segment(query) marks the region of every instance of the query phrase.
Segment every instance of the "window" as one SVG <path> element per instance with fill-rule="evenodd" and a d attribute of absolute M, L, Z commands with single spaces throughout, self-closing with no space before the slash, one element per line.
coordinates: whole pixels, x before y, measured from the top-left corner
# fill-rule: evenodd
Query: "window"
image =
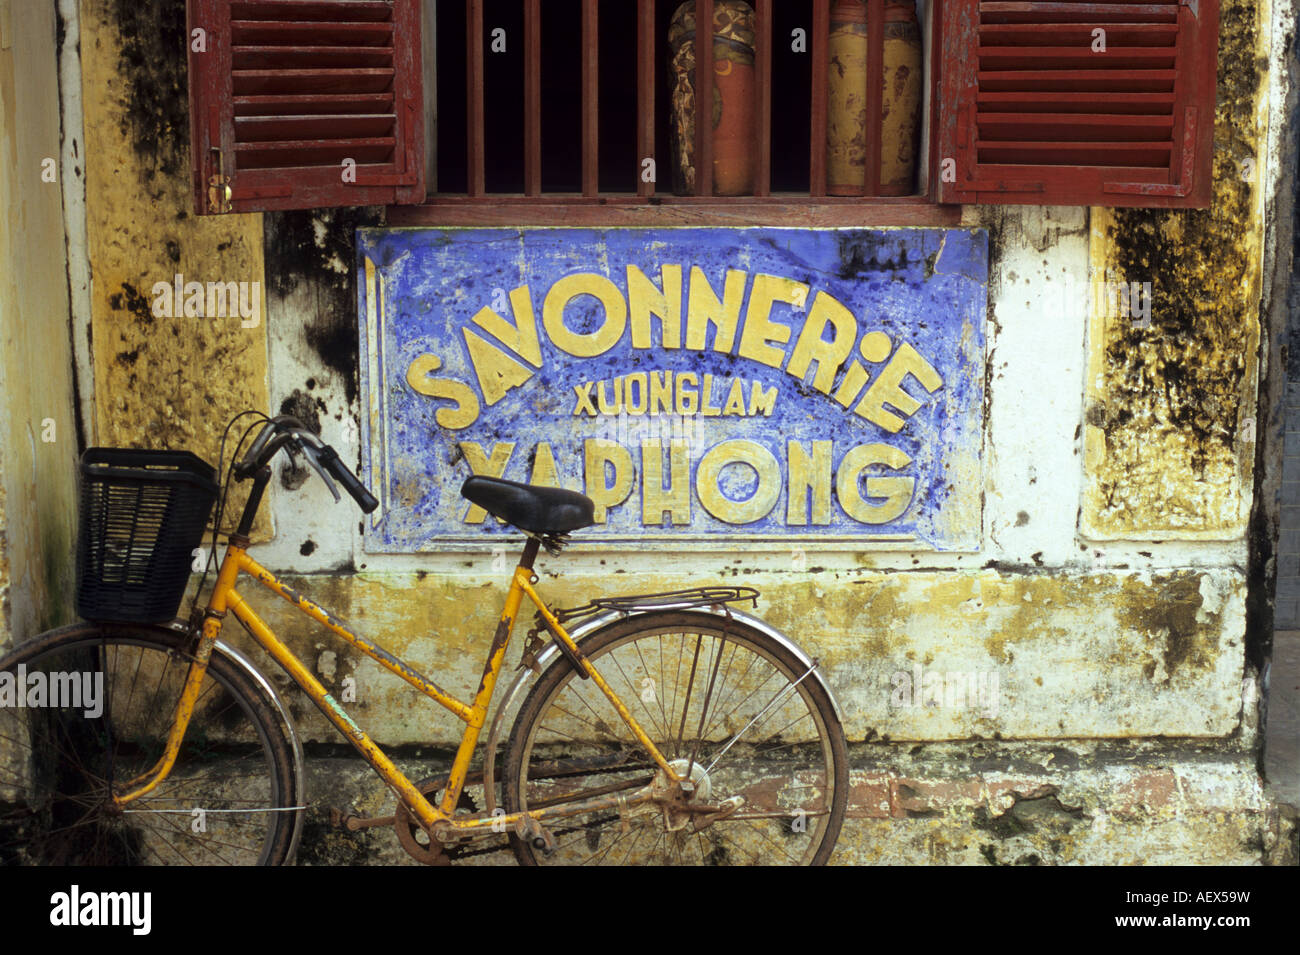
<path fill-rule="evenodd" d="M 1143 3 L 1019 0 L 920 0 L 926 91 L 916 196 L 872 196 L 879 172 L 870 167 L 862 196 L 826 195 L 827 96 L 828 38 L 831 1 L 750 0 L 754 11 L 754 174 L 746 195 L 718 196 L 709 181 L 711 137 L 693 136 L 699 172 L 692 195 L 672 194 L 667 26 L 678 0 L 372 0 L 189 0 L 190 28 L 207 30 L 207 50 L 190 52 L 195 197 L 202 213 L 389 203 L 391 224 L 728 224 L 760 220 L 802 225 L 938 224 L 956 222 L 963 201 L 1202 207 L 1209 204 L 1218 0 Z M 886 0 L 867 0 L 867 36 L 880 36 Z M 879 90 L 866 102 L 867 128 L 879 128 Z M 870 45 L 867 69 L 877 70 L 881 48 Z M 698 0 L 702 41 L 710 0 Z M 697 42 L 707 72 L 714 45 Z M 806 50 L 796 50 L 794 29 L 806 29 Z M 641 176 L 653 158 L 654 180 Z"/>

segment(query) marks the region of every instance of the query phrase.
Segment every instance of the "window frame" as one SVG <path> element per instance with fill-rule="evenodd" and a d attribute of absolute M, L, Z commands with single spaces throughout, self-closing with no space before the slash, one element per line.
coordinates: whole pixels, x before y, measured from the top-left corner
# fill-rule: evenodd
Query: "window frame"
<path fill-rule="evenodd" d="M 908 196 L 835 196 L 792 193 L 740 196 L 683 196 L 638 188 L 638 193 L 547 193 L 536 195 L 504 193 L 440 194 L 431 191 L 424 202 L 387 207 L 387 223 L 395 227 L 448 226 L 583 226 L 587 227 L 742 226 L 778 223 L 795 227 L 954 226 L 961 222 L 961 205 L 938 203 L 933 174 L 938 137 L 933 93 L 938 87 L 937 41 L 944 0 L 929 0 L 930 61 L 925 67 L 922 121 L 929 131 L 922 136 L 922 154 L 918 158 L 918 178 L 925 183 L 924 191 Z M 816 54 L 814 44 L 818 29 L 828 26 L 831 0 L 815 0 L 809 39 L 810 68 L 814 77 L 828 68 L 824 50 Z M 436 101 L 437 65 L 427 41 L 424 68 L 426 101 Z M 426 37 L 435 35 L 436 24 L 432 25 L 435 0 L 423 0 Z M 476 30 L 481 38 L 482 28 L 469 21 L 467 47 Z M 749 0 L 759 14 L 759 6 L 771 6 L 774 0 Z M 427 180 L 436 187 L 436 171 L 430 165 Z M 758 108 L 761 123 L 768 110 L 761 98 Z M 824 134 L 817 138 L 814 125 L 812 141 L 824 141 Z M 481 5 L 467 0 L 467 9 Z M 527 5 L 537 4 L 537 0 L 522 0 Z M 766 86 L 759 84 L 760 98 Z"/>

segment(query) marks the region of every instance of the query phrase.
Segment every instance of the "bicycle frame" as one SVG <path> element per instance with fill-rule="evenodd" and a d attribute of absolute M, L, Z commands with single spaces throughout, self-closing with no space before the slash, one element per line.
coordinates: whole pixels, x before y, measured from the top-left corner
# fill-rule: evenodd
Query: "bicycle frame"
<path fill-rule="evenodd" d="M 570 816 L 607 808 L 627 808 L 652 800 L 649 785 L 629 796 L 617 793 L 580 802 L 491 817 L 452 816 L 469 773 L 469 768 L 524 596 L 532 602 L 550 628 L 553 638 L 563 642 L 620 715 L 632 733 L 674 785 L 682 781 L 619 698 L 578 649 L 574 641 L 532 586 L 538 580 L 531 567 L 539 545 L 531 538 L 513 575 L 477 692 L 470 704 L 457 699 L 383 648 L 352 632 L 326 609 L 293 590 L 248 555 L 246 533 L 231 536 L 203 622 L 202 635 L 177 707 L 175 718 L 161 758 L 150 771 L 126 784 L 131 790 L 113 797 L 120 807 L 146 794 L 166 779 L 173 766 L 195 706 L 213 646 L 230 611 L 262 647 L 308 695 L 337 730 L 348 739 L 427 831 L 443 828 L 472 831 L 513 825 L 526 816 L 533 819 Z M 467 723 L 441 801 L 436 807 L 354 721 L 312 673 L 234 589 L 240 574 L 246 574 Z"/>

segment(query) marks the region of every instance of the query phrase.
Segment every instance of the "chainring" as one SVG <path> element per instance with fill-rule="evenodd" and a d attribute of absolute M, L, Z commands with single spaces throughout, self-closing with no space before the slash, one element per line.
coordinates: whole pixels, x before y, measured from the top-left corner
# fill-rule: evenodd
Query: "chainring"
<path fill-rule="evenodd" d="M 445 846 L 438 840 L 429 835 L 412 815 L 400 799 L 395 812 L 394 823 L 399 844 L 413 858 L 426 865 L 449 866 L 453 860 L 461 855 L 457 846 Z M 435 804 L 439 801 L 438 796 L 447 785 L 449 775 L 425 778 L 416 784 L 418 790 Z M 472 813 L 478 811 L 477 804 L 464 788 L 459 796 L 456 812 Z"/>

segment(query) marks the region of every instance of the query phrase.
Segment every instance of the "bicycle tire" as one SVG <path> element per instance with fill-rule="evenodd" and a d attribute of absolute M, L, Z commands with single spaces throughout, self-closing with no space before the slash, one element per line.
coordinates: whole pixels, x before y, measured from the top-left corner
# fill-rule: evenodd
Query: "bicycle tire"
<path fill-rule="evenodd" d="M 665 814 L 607 809 L 547 821 L 554 845 L 548 853 L 512 832 L 511 845 L 520 864 L 825 864 L 831 855 L 844 818 L 848 792 L 847 744 L 830 696 L 818 675 L 778 640 L 746 624 L 710 613 L 654 612 L 615 622 L 585 637 L 578 646 L 681 776 L 687 766 L 698 766 L 697 793 L 707 791 L 713 804 L 739 794 L 747 801 L 737 811 L 695 832 L 695 816 L 683 828 L 669 833 Z M 541 675 L 523 703 L 511 733 L 503 766 L 503 802 L 507 813 L 638 788 L 660 771 L 592 680 L 581 680 L 566 659 L 559 658 Z M 785 701 L 763 709 L 784 692 Z"/>
<path fill-rule="evenodd" d="M 24 706 L 0 706 L 0 864 L 104 865 L 149 864 L 281 864 L 290 860 L 302 811 L 293 804 L 301 782 L 292 738 L 272 695 L 218 647 L 213 651 L 181 750 L 169 775 L 155 789 L 117 810 L 106 797 L 113 782 L 135 779 L 152 767 L 161 753 L 192 658 L 192 636 L 164 626 L 83 623 L 40 635 L 0 659 L 0 675 L 30 690 L 44 673 L 45 700 L 29 695 Z M 80 678 L 81 696 L 72 686 Z"/>

